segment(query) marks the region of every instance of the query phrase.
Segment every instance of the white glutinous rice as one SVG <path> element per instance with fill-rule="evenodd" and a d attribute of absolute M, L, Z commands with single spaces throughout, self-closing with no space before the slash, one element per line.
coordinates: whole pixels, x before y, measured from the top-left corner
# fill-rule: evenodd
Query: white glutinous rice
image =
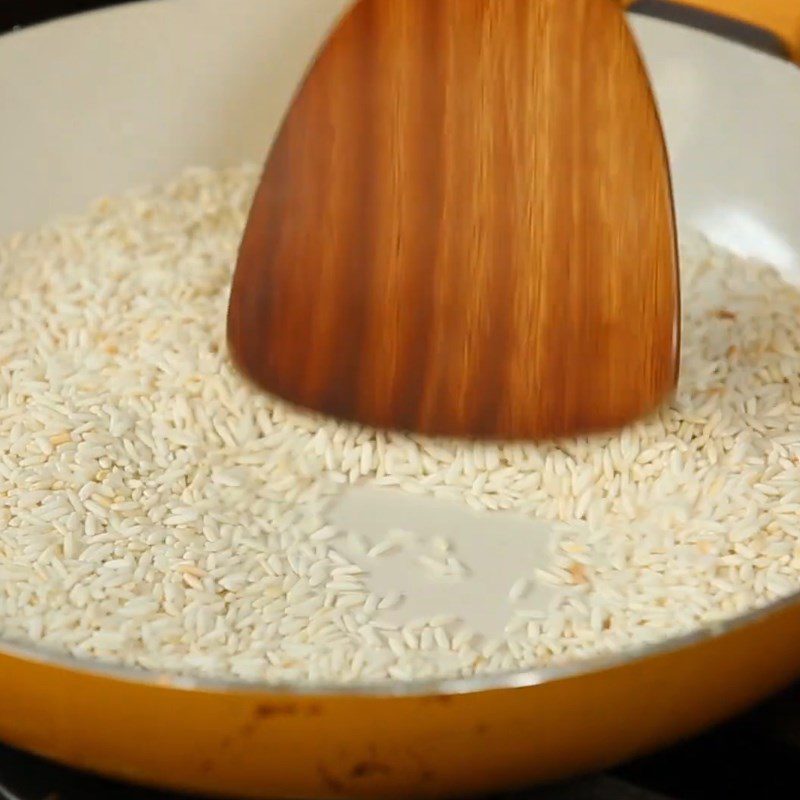
<path fill-rule="evenodd" d="M 454 676 L 550 664 L 664 639 L 769 603 L 800 587 L 800 292 L 786 284 L 772 267 L 739 259 L 690 234 L 682 241 L 683 327 L 680 389 L 668 407 L 616 434 L 538 444 L 470 444 L 374 431 L 297 411 L 250 388 L 228 361 L 224 332 L 229 281 L 258 170 L 249 166 L 216 171 L 195 168 L 167 186 L 96 203 L 88 214 L 0 241 L 0 632 L 6 640 L 33 641 L 80 656 L 149 669 L 257 679 L 368 680 Z M 414 603 L 408 595 L 375 591 L 368 571 L 403 555 L 418 540 L 415 532 L 391 528 L 378 543 L 329 524 L 326 514 L 331 502 L 353 483 L 448 499 L 480 511 L 511 511 L 551 524 L 553 557 L 505 588 L 510 618 L 498 637 L 483 637 L 462 620 L 442 614 L 404 624 L 393 615 Z M 413 567 L 449 581 L 448 591 L 462 591 L 471 571 L 458 557 L 458 533 L 433 539 Z M 547 610 L 525 607 L 537 587 L 552 593 Z"/>

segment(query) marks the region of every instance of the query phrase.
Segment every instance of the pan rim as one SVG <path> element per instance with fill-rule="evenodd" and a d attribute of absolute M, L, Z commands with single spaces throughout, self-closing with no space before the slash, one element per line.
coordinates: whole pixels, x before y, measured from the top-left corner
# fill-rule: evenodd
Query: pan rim
<path fill-rule="evenodd" d="M 389 680 L 340 682 L 286 681 L 260 681 L 241 678 L 218 678 L 137 668 L 59 652 L 44 645 L 28 644 L 0 637 L 0 656 L 23 660 L 96 678 L 172 690 L 215 694 L 263 696 L 272 695 L 307 697 L 394 699 L 448 695 L 471 695 L 483 692 L 530 688 L 573 678 L 610 671 L 652 658 L 666 655 L 721 638 L 800 604 L 800 589 L 791 594 L 742 614 L 704 625 L 685 634 L 615 652 L 543 667 L 524 668 L 463 678 L 416 679 L 407 681 Z"/>

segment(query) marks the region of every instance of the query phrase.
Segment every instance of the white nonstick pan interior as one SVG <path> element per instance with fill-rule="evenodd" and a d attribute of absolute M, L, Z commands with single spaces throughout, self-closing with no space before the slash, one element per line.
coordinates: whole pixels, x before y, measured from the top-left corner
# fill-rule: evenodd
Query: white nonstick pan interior
<path fill-rule="evenodd" d="M 121 9 L 82 15 L 0 38 L 0 235 L 31 227 L 56 214 L 78 212 L 93 198 L 172 177 L 184 167 L 262 160 L 293 92 L 318 44 L 347 2 L 335 0 L 174 0 L 168 3 L 136 3 Z M 800 204 L 796 201 L 800 174 L 800 73 L 788 64 L 708 35 L 660 21 L 631 17 L 656 89 L 672 161 L 679 225 L 698 229 L 719 245 L 772 262 L 790 276 L 800 269 Z M 512 514 L 486 516 L 440 501 L 371 490 L 352 490 L 333 512 L 334 520 L 376 542 L 387 528 L 411 529 L 428 538 L 441 534 L 453 542 L 471 577 L 455 587 L 429 580 L 415 568 L 413 547 L 370 567 L 376 592 L 401 591 L 409 600 L 400 612 L 385 612 L 395 622 L 436 614 L 454 614 L 488 636 L 501 631 L 509 613 L 508 590 L 521 573 L 547 564 L 547 527 Z M 540 586 L 526 599 L 530 607 L 547 608 L 548 590 Z M 492 526 L 492 537 L 479 535 L 488 523 Z"/>

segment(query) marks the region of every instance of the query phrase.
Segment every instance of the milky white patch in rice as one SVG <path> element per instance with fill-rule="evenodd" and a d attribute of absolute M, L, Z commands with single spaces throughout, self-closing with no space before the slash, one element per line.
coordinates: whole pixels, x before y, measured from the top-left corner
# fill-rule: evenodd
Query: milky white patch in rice
<path fill-rule="evenodd" d="M 746 263 L 693 237 L 683 244 L 683 376 L 672 405 L 617 434 L 540 445 L 461 443 L 373 431 L 301 413 L 252 390 L 233 370 L 225 350 L 224 327 L 229 281 L 257 170 L 245 167 L 215 172 L 196 168 L 163 188 L 98 202 L 89 214 L 0 242 L 0 627 L 5 638 L 37 641 L 78 655 L 147 668 L 257 679 L 347 680 L 465 675 L 569 660 L 671 636 L 770 602 L 800 586 L 800 297 L 770 267 Z M 514 608 L 503 635 L 487 641 L 459 620 L 441 616 L 399 625 L 381 614 L 404 605 L 401 594 L 375 595 L 354 556 L 379 559 L 418 540 L 413 531 L 389 530 L 383 543 L 373 544 L 325 522 L 329 503 L 354 482 L 459 501 L 479 511 L 509 509 L 551 522 L 557 528 L 550 566 L 525 571 L 508 591 Z M 418 567 L 443 580 L 468 577 L 448 538 L 435 539 Z M 541 582 L 557 589 L 548 609 L 524 608 L 528 592 Z"/>

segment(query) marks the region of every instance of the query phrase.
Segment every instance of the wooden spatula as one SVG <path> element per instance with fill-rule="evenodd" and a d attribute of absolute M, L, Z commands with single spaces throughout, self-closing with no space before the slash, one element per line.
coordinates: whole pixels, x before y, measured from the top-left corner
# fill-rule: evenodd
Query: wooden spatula
<path fill-rule="evenodd" d="M 260 386 L 301 406 L 377 426 L 464 437 L 535 438 L 616 427 L 652 410 L 675 385 L 679 326 L 675 229 L 665 145 L 648 80 L 620 8 L 615 0 L 361 0 L 342 19 L 306 77 L 271 150 L 243 239 L 229 309 L 229 339 L 236 364 Z"/>

